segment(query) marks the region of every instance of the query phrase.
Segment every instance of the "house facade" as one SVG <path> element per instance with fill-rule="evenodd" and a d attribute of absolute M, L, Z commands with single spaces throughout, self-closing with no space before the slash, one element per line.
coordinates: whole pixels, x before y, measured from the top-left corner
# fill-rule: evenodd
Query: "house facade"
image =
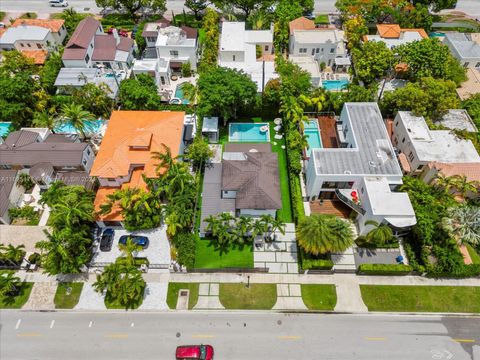
<path fill-rule="evenodd" d="M 31 26 L 36 26 L 45 28 L 50 30 L 56 45 L 62 45 L 67 35 L 67 31 L 65 25 L 65 20 L 61 19 L 23 19 L 17 18 L 10 27 Z"/>
<path fill-rule="evenodd" d="M 392 141 L 399 153 L 399 159 L 404 172 L 413 175 L 420 175 L 424 167 L 431 162 L 454 163 L 478 163 L 480 166 L 480 157 L 471 141 L 461 139 L 449 130 L 430 130 L 425 120 L 422 116 L 416 116 L 411 112 L 403 111 L 399 111 L 394 119 Z"/>
<path fill-rule="evenodd" d="M 229 22 L 223 21 L 222 26 L 218 62 L 220 66 L 243 71 L 256 83 L 258 91 L 262 92 L 269 80 L 277 77 L 275 70 L 273 52 L 273 27 L 269 30 L 245 30 L 245 22 Z"/>
<path fill-rule="evenodd" d="M 384 42 L 389 49 L 393 49 L 397 46 L 406 44 L 428 38 L 428 34 L 426 33 L 424 29 L 406 29 L 400 28 L 399 24 L 377 24 L 377 34 L 373 35 L 365 35 L 363 38 L 363 42 L 372 41 Z"/>
<path fill-rule="evenodd" d="M 155 45 L 158 59 L 163 59 L 169 62 L 170 68 L 174 71 L 180 71 L 183 63 L 190 63 L 192 69 L 196 71 L 197 65 L 198 37 L 198 33 L 197 29 L 182 27 L 169 26 L 159 29 Z"/>
<path fill-rule="evenodd" d="M 397 231 L 401 231 L 415 224 L 416 220 L 413 208 L 407 194 L 393 191 L 402 183 L 402 172 L 397 160 L 377 103 L 345 103 L 337 127 L 337 136 L 341 145 L 337 148 L 313 148 L 306 168 L 306 195 L 309 200 L 338 199 L 344 203 L 356 212 L 356 221 L 360 234 L 366 234 L 372 227 L 364 223 L 369 220 L 375 220 L 381 223 L 387 223 Z"/>
<path fill-rule="evenodd" d="M 452 55 L 466 68 L 475 68 L 480 69 L 480 37 L 478 34 L 458 33 L 453 33 L 448 32 L 445 36 L 444 44 L 448 46 Z"/>

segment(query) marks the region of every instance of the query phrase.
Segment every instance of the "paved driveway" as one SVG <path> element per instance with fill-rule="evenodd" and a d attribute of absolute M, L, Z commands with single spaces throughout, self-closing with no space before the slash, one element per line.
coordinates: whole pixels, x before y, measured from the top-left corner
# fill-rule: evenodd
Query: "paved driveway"
<path fill-rule="evenodd" d="M 169 265 L 171 260 L 170 255 L 170 248 L 166 233 L 166 227 L 164 226 L 158 228 L 146 231 L 130 232 L 121 228 L 115 228 L 115 234 L 111 250 L 107 252 L 102 252 L 97 248 L 92 261 L 94 263 L 113 263 L 122 254 L 118 246 L 118 242 L 121 236 L 133 234 L 138 235 L 147 236 L 149 239 L 149 245 L 147 249 L 139 251 L 136 256 L 139 257 L 145 257 L 149 260 L 150 264 L 165 265 Z"/>
<path fill-rule="evenodd" d="M 359 248 L 355 248 L 354 251 L 355 264 L 357 267 L 362 264 L 397 264 L 396 258 L 401 255 L 400 248 L 388 249 L 375 249 Z"/>

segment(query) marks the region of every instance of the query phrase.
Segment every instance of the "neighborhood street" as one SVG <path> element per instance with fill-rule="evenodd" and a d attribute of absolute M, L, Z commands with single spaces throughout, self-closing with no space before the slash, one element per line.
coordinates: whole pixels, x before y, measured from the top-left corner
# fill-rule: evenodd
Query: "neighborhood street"
<path fill-rule="evenodd" d="M 0 359 L 51 359 L 55 358 L 74 359 L 172 359 L 176 346 L 183 344 L 208 343 L 215 347 L 215 359 L 239 360 L 244 359 L 356 359 L 451 359 L 480 359 L 480 318 L 425 316 L 351 315 L 291 314 L 252 312 L 247 314 L 239 312 L 155 313 L 123 313 L 47 312 L 2 311 L 1 316 Z"/>

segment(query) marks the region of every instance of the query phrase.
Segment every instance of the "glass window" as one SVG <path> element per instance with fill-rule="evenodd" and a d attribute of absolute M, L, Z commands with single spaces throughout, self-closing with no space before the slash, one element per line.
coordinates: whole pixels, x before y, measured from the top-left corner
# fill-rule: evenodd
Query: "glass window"
<path fill-rule="evenodd" d="M 176 50 L 170 50 L 170 55 L 173 56 L 178 56 L 178 51 Z"/>
<path fill-rule="evenodd" d="M 413 152 L 410 152 L 408 156 L 409 160 L 412 161 L 414 160 L 414 156 Z"/>
<path fill-rule="evenodd" d="M 405 142 L 405 138 L 403 138 L 402 141 L 403 144 Z"/>
<path fill-rule="evenodd" d="M 89 55 L 87 53 L 85 57 L 85 62 L 87 62 L 88 63 L 90 59 Z"/>
<path fill-rule="evenodd" d="M 42 45 L 39 43 L 36 44 L 38 49 L 42 49 Z"/>
<path fill-rule="evenodd" d="M 265 51 L 269 51 L 269 46 L 267 45 L 265 45 Z"/>
<path fill-rule="evenodd" d="M 335 51 L 334 47 L 333 49 L 332 47 L 330 50 L 330 53 L 334 53 Z"/>

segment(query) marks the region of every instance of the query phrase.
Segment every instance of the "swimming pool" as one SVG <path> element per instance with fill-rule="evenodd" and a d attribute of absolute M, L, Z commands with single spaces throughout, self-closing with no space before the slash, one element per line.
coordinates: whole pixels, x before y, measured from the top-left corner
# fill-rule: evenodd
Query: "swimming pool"
<path fill-rule="evenodd" d="M 269 123 L 231 123 L 229 126 L 229 142 L 269 142 Z"/>
<path fill-rule="evenodd" d="M 11 126 L 11 122 L 0 122 L 0 137 L 4 137 L 7 133 L 8 135 L 10 124 Z"/>
<path fill-rule="evenodd" d="M 332 91 L 340 91 L 346 88 L 349 83 L 349 79 L 340 79 L 338 80 L 322 80 L 322 87 L 327 90 Z"/>
<path fill-rule="evenodd" d="M 175 92 L 175 98 L 178 98 L 182 100 L 182 104 L 189 104 L 189 102 L 188 100 L 183 98 L 184 94 L 183 93 L 183 86 L 187 83 L 185 82 L 178 85 L 177 86 Z"/>
<path fill-rule="evenodd" d="M 445 33 L 441 32 L 433 32 L 429 33 L 429 35 L 430 38 L 434 38 L 436 37 L 438 38 L 445 37 Z"/>
<path fill-rule="evenodd" d="M 317 148 L 321 148 L 323 147 L 320 134 L 320 129 L 319 129 L 317 120 L 311 120 L 307 121 L 304 121 L 304 136 L 305 134 L 307 136 L 307 140 L 309 147 L 307 150 L 307 156 L 310 156 L 312 149 Z"/>
<path fill-rule="evenodd" d="M 85 121 L 86 125 L 85 133 L 88 134 L 99 134 L 101 131 L 102 126 L 104 125 L 104 121 L 102 120 L 92 120 L 90 121 Z M 70 124 L 63 124 L 56 127 L 55 126 L 55 131 L 56 133 L 60 133 L 77 134 L 78 133 L 76 129 Z"/>

